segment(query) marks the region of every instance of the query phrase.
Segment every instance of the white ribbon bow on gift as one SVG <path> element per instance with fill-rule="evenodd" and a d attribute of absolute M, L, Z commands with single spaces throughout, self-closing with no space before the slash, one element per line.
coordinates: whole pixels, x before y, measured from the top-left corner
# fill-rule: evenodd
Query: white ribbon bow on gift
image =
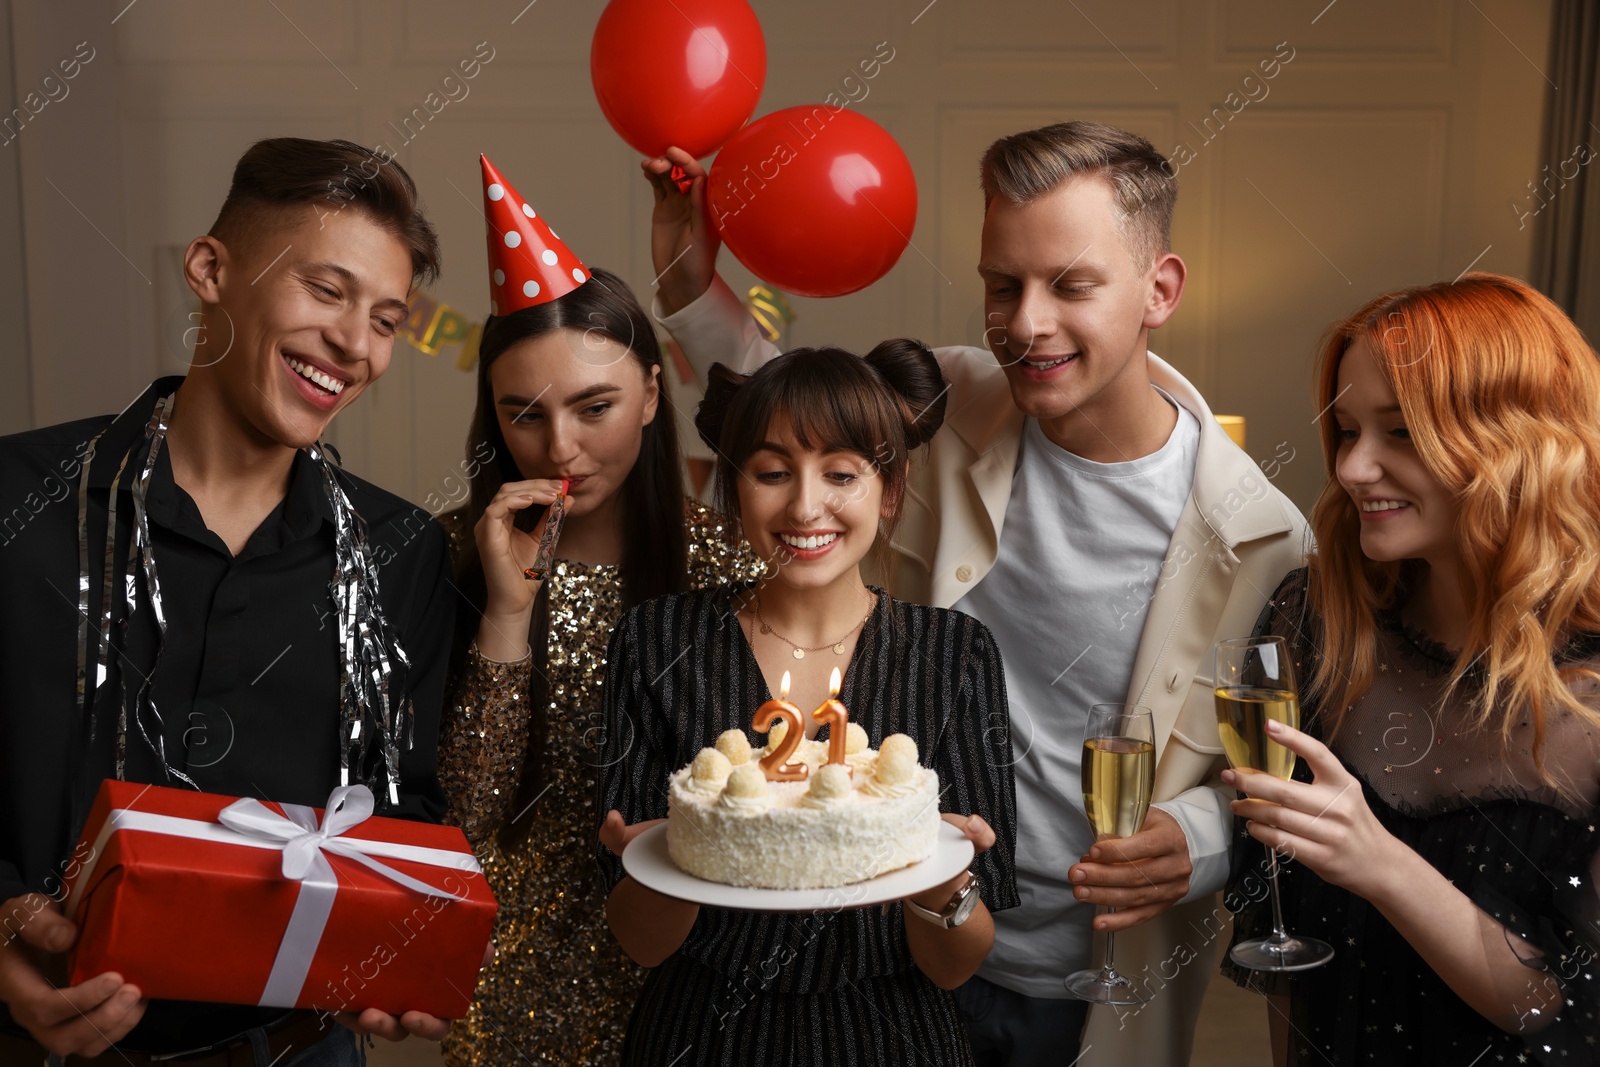
<path fill-rule="evenodd" d="M 376 808 L 372 793 L 365 784 L 338 787 L 330 794 L 320 828 L 316 825 L 315 810 L 302 805 L 282 804 L 283 816 L 251 797 L 238 800 L 219 813 L 218 821 L 229 829 L 283 851 L 282 872 L 285 878 L 300 882 L 300 892 L 259 1004 L 267 1006 L 294 1006 L 308 974 L 337 895 L 338 879 L 325 853 L 334 853 L 356 861 L 398 884 L 424 895 L 460 901 L 464 896 L 427 884 L 372 858 L 373 854 L 409 859 L 461 868 L 464 857 L 458 853 L 339 836 L 368 819 Z"/>
<path fill-rule="evenodd" d="M 218 821 L 234 831 L 269 842 L 282 842 L 284 877 L 302 882 L 318 874 L 332 875 L 332 869 L 323 853 L 332 852 L 357 861 L 398 884 L 426 895 L 461 901 L 464 897 L 435 887 L 370 858 L 370 854 L 419 859 L 413 846 L 396 846 L 388 842 L 344 838 L 339 836 L 372 816 L 376 805 L 369 787 L 359 784 L 335 788 L 329 797 L 320 829 L 316 824 L 315 809 L 300 805 L 282 804 L 285 815 L 281 815 L 251 797 L 238 800 L 219 813 Z M 462 857 L 452 851 L 450 866 L 456 866 Z"/>

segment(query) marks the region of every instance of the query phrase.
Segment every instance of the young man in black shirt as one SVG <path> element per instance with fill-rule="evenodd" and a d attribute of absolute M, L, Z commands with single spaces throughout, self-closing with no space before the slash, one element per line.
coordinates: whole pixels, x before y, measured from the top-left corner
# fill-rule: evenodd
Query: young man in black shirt
<path fill-rule="evenodd" d="M 64 955 L 79 933 L 54 902 L 75 861 L 74 844 L 101 779 L 112 777 L 320 807 L 341 783 L 370 783 L 382 814 L 438 820 L 444 807 L 435 776 L 435 743 L 453 615 L 445 534 L 423 511 L 340 470 L 318 443 L 332 418 L 387 369 L 413 286 L 438 272 L 438 244 L 409 176 L 394 160 L 351 143 L 283 138 L 256 143 L 240 160 L 216 223 L 186 249 L 185 278 L 202 303 L 199 343 L 187 376 L 158 379 L 122 413 L 0 438 L 0 947 L 0 1063 L 98 1055 L 115 1044 L 119 1065 L 189 1053 L 188 1063 L 329 1065 L 361 1062 L 356 1032 L 440 1038 L 449 1024 L 420 1013 L 341 1015 L 342 1028 L 305 1011 L 154 1001 L 112 972 L 66 988 Z M 207 951 L 171 930 L 172 953 Z"/>

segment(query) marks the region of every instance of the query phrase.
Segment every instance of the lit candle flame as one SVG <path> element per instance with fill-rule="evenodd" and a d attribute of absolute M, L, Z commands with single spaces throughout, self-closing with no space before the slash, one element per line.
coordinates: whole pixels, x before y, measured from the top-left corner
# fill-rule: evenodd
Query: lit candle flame
<path fill-rule="evenodd" d="M 827 725 L 829 732 L 827 764 L 843 765 L 849 770 L 846 748 L 847 732 L 849 717 L 847 708 L 837 699 L 841 682 L 841 671 L 836 667 L 831 672 L 829 697 L 813 714 L 813 718 L 821 725 Z"/>
<path fill-rule="evenodd" d="M 787 698 L 789 694 L 791 681 L 790 672 L 785 671 L 782 676 L 778 699 L 782 700 Z M 834 673 L 837 677 L 837 668 Z"/>
<path fill-rule="evenodd" d="M 755 715 L 752 725 L 757 732 L 767 732 L 769 740 L 768 753 L 759 760 L 761 769 L 768 781 L 797 781 L 807 779 L 810 765 L 789 762 L 796 749 L 804 738 L 804 722 L 801 711 L 787 700 L 791 682 L 789 671 L 782 676 L 779 696 L 762 704 Z M 780 743 L 772 744 L 774 731 L 780 721 L 787 728 Z"/>

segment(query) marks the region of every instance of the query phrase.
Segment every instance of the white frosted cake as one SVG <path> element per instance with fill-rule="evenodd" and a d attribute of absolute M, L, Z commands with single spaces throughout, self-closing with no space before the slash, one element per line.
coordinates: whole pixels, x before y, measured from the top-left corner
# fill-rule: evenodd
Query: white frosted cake
<path fill-rule="evenodd" d="M 781 742 L 784 726 L 780 721 L 768 736 L 768 748 L 754 750 L 742 730 L 726 730 L 713 748 L 703 748 L 692 763 L 669 776 L 668 850 L 673 863 L 689 874 L 722 884 L 787 889 L 838 887 L 865 880 L 924 860 L 933 853 L 940 823 L 937 773 L 919 765 L 915 742 L 903 733 L 886 738 L 880 751 L 870 750 L 865 732 L 856 724 L 847 725 L 845 764 L 827 764 L 828 744 L 804 738 L 789 759 L 809 769 L 804 780 L 770 782 L 758 762 Z"/>

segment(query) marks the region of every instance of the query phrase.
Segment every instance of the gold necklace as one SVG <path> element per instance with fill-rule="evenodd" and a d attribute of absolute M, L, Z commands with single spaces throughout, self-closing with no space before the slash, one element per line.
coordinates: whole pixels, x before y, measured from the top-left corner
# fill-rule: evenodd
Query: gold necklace
<path fill-rule="evenodd" d="M 820 650 L 831 647 L 835 655 L 844 655 L 844 643 L 848 638 L 864 625 L 876 608 L 877 598 L 873 596 L 873 607 L 837 641 L 817 646 L 803 647 L 773 629 L 766 621 L 762 613 L 760 600 L 757 594 L 755 601 L 756 612 L 761 634 L 770 634 L 791 645 L 793 657 L 797 660 L 804 660 L 806 652 Z"/>

